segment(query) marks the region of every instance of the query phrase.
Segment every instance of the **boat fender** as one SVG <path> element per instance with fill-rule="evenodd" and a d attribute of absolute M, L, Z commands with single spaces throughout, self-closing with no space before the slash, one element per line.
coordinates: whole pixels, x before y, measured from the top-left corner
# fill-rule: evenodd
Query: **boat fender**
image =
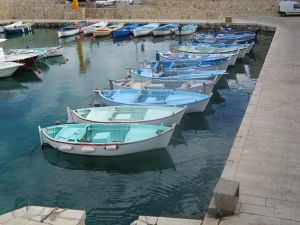
<path fill-rule="evenodd" d="M 85 153 L 90 153 L 95 152 L 95 151 L 94 147 L 83 147 L 82 146 L 81 151 Z"/>
<path fill-rule="evenodd" d="M 72 148 L 72 146 L 68 145 L 62 145 L 58 147 L 59 150 L 64 151 L 70 151 Z"/>
<path fill-rule="evenodd" d="M 118 145 L 108 145 L 103 148 L 106 150 L 114 150 L 118 149 Z"/>
<path fill-rule="evenodd" d="M 97 93 L 101 92 L 101 89 L 97 87 L 94 89 L 95 94 L 96 93 Z"/>

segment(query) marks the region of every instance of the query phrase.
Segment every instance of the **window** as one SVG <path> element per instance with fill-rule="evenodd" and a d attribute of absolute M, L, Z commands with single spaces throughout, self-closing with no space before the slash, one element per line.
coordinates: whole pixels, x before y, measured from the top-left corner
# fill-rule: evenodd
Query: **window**
<path fill-rule="evenodd" d="M 294 9 L 300 9 L 300 4 L 294 4 Z"/>

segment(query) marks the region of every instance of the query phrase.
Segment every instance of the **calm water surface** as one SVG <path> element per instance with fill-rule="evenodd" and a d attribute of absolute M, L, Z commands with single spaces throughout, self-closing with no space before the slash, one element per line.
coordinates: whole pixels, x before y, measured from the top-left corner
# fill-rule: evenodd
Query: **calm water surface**
<path fill-rule="evenodd" d="M 87 106 L 92 99 L 94 87 L 108 87 L 107 79 L 112 78 L 122 78 L 127 74 L 126 67 L 134 67 L 144 60 L 154 58 L 155 50 L 168 50 L 169 38 L 157 38 L 147 37 L 145 41 L 145 51 L 141 50 L 142 39 L 115 43 L 109 38 L 76 40 L 75 37 L 66 38 L 60 43 L 56 38 L 56 30 L 39 29 L 32 35 L 11 38 L 1 45 L 5 48 L 43 47 L 61 44 L 65 45 L 65 56 L 45 60 L 37 65 L 39 69 L 32 72 L 18 73 L 11 77 L 0 80 L 0 118 L 1 122 L 0 137 L 0 214 L 28 205 L 38 205 L 54 207 L 63 207 L 87 210 L 87 225 L 106 224 L 104 225 L 128 224 L 141 215 L 166 216 L 201 217 L 206 211 L 215 185 L 220 175 L 240 124 L 272 38 L 271 34 L 260 34 L 257 42 L 248 56 L 229 69 L 229 75 L 220 81 L 209 106 L 205 113 L 185 115 L 181 124 L 177 128 L 167 149 L 161 149 L 131 156 L 108 158 L 74 156 L 60 153 L 52 149 L 41 150 L 37 128 L 40 124 L 43 127 L 53 125 L 55 120 L 67 121 L 66 107 L 78 108 Z"/>

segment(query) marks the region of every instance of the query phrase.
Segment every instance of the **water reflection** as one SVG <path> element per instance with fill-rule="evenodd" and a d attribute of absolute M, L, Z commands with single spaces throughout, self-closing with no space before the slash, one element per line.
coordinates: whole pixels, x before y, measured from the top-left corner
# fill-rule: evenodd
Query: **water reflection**
<path fill-rule="evenodd" d="M 31 70 L 27 70 L 29 71 L 19 71 L 14 74 L 13 74 L 12 78 L 19 82 L 23 83 L 30 82 L 40 82 L 42 81 L 40 77 L 36 74 L 37 73 Z"/>
<path fill-rule="evenodd" d="M 87 71 L 88 65 L 90 64 L 90 60 L 88 57 L 86 61 L 84 58 L 84 40 L 81 38 L 80 38 L 76 40 L 76 47 L 79 59 L 79 61 L 80 73 L 81 73 L 85 74 Z"/>
<path fill-rule="evenodd" d="M 59 167 L 77 170 L 85 170 L 104 171 L 108 172 L 129 173 L 137 173 L 146 171 L 165 170 L 163 169 L 176 168 L 167 150 L 165 149 L 159 149 L 140 153 L 129 155 L 124 156 L 108 157 L 101 157 L 89 156 L 75 155 L 64 153 L 49 147 L 43 148 L 44 158 L 50 163 L 54 165 Z"/>
<path fill-rule="evenodd" d="M 185 140 L 183 135 L 181 131 L 182 130 L 181 127 L 177 126 L 176 127 L 173 133 L 173 134 L 169 143 L 169 145 L 174 146 L 182 144 L 188 145 L 187 144 L 186 140 Z"/>
<path fill-rule="evenodd" d="M 40 59 L 39 62 L 41 62 L 48 65 L 57 65 L 66 64 L 66 59 L 62 56 L 58 56 L 54 57 L 49 57 Z"/>
<path fill-rule="evenodd" d="M 8 39 L 17 38 L 22 37 L 31 36 L 35 33 L 34 32 L 33 30 L 28 32 L 22 33 L 9 34 L 5 34 L 5 37 Z"/>
<path fill-rule="evenodd" d="M 209 125 L 206 118 L 205 113 L 191 113 L 187 114 L 184 114 L 184 115 L 179 126 L 180 128 L 180 130 L 209 130 Z"/>
<path fill-rule="evenodd" d="M 5 91 L 10 90 L 21 89 L 25 89 L 28 87 L 24 86 L 11 77 L 7 77 L 5 78 L 1 78 L 0 81 L 0 90 L 4 90 Z"/>
<path fill-rule="evenodd" d="M 76 35 L 60 38 L 58 40 L 60 45 L 62 45 L 71 44 L 71 43 L 76 41 L 77 40 L 81 38 L 81 35 L 79 34 L 77 35 Z"/>

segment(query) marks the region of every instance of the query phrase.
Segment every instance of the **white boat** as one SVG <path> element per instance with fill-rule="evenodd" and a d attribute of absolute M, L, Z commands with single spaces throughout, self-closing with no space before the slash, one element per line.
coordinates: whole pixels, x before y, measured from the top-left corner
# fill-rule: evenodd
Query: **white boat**
<path fill-rule="evenodd" d="M 11 76 L 19 67 L 23 66 L 24 65 L 20 63 L 10 62 L 0 62 L 0 78 Z"/>
<path fill-rule="evenodd" d="M 167 24 L 163 26 L 157 28 L 153 30 L 153 36 L 163 36 L 168 35 L 174 32 L 178 29 L 179 24 L 177 23 L 169 23 L 171 24 Z"/>
<path fill-rule="evenodd" d="M 3 27 L 1 25 L 0 27 L 0 33 L 3 33 L 4 31 Z"/>
<path fill-rule="evenodd" d="M 131 79 L 110 80 L 110 86 L 114 89 L 131 88 L 143 90 L 144 89 L 152 89 L 163 90 L 168 89 L 181 91 L 192 92 L 199 92 L 208 95 L 210 95 L 213 90 L 214 87 L 218 78 L 216 75 L 214 80 L 179 80 L 181 79 L 174 80 L 152 79 L 146 79 L 135 77 Z"/>
<path fill-rule="evenodd" d="M 145 36 L 151 34 L 153 31 L 154 30 L 159 27 L 160 24 L 158 23 L 151 23 L 147 24 L 143 26 L 141 26 L 133 30 L 134 37 L 143 36 Z"/>
<path fill-rule="evenodd" d="M 1 43 L 7 40 L 8 39 L 0 39 L 0 43 Z"/>
<path fill-rule="evenodd" d="M 85 27 L 84 29 L 83 27 L 83 33 L 86 35 L 90 35 L 88 34 L 92 35 L 95 28 L 96 29 L 102 28 L 107 26 L 108 22 L 100 22 L 93 24 Z"/>
<path fill-rule="evenodd" d="M 111 35 L 112 31 L 118 30 L 119 29 L 123 27 L 124 25 L 124 23 L 112 23 L 112 24 L 105 27 L 99 28 L 95 28 L 93 31 L 93 36 L 95 37 L 102 36 L 106 36 Z"/>
<path fill-rule="evenodd" d="M 38 54 L 40 58 L 43 57 L 52 57 L 59 56 L 63 55 L 64 49 L 64 47 L 62 46 L 56 46 L 58 47 L 53 47 L 35 48 L 17 49 L 10 49 L 9 52 L 21 54 L 27 54 L 29 53 Z"/>
<path fill-rule="evenodd" d="M 17 21 L 17 22 L 4 26 L 3 27 L 4 30 L 7 29 L 13 28 L 17 26 L 20 26 L 24 23 L 21 21 Z"/>
<path fill-rule="evenodd" d="M 41 145 L 49 145 L 59 151 L 71 154 L 83 155 L 106 156 L 117 156 L 131 154 L 159 148 L 166 148 L 168 145 L 174 130 L 175 124 L 170 127 L 153 125 L 137 124 L 66 124 L 64 125 L 60 125 L 44 128 L 39 127 L 39 132 Z"/>
<path fill-rule="evenodd" d="M 166 126 L 171 126 L 174 124 L 179 124 L 184 113 L 186 109 L 185 107 L 170 107 L 148 106 L 106 106 L 108 107 L 103 107 L 87 108 L 72 110 L 67 106 L 68 119 L 67 123 L 134 123 L 154 125 L 158 125 L 162 124 Z"/>
<path fill-rule="evenodd" d="M 66 24 L 58 29 L 58 38 L 70 36 L 80 33 L 86 25 L 86 21 L 82 20 L 83 21 L 76 21 L 69 23 Z"/>

